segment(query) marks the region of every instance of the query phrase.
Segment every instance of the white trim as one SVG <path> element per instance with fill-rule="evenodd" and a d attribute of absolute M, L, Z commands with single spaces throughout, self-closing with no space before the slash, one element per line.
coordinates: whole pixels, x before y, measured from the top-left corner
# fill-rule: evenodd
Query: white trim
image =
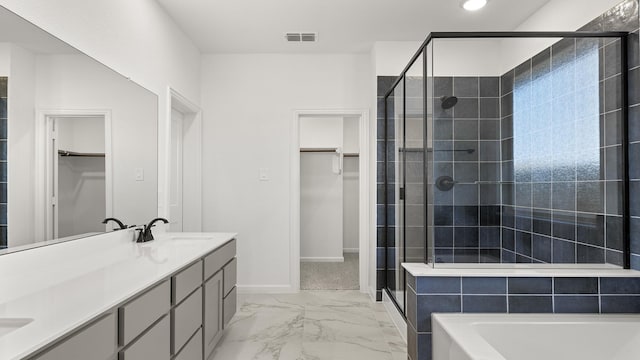
<path fill-rule="evenodd" d="M 113 217 L 113 176 L 112 121 L 111 110 L 98 110 L 94 109 L 90 110 L 72 109 L 40 109 L 36 111 L 35 124 L 35 187 L 34 191 L 35 197 L 35 238 L 39 241 L 52 239 L 45 239 L 51 218 L 49 211 L 51 199 L 49 195 L 49 190 L 47 185 L 48 181 L 47 177 L 50 173 L 51 169 L 47 168 L 47 159 L 51 149 L 46 145 L 49 143 L 48 138 L 50 119 L 58 117 L 100 117 L 104 119 L 105 129 L 105 186 L 106 206 L 105 213 L 106 217 Z"/>
<path fill-rule="evenodd" d="M 299 291 L 300 287 L 300 188 L 299 120 L 303 116 L 359 116 L 360 120 L 359 133 L 359 217 L 359 253 L 368 255 L 369 251 L 370 210 L 369 205 L 370 201 L 369 162 L 369 111 L 365 109 L 355 109 L 337 110 L 295 110 L 293 114 L 290 136 L 290 254 L 290 281 L 292 290 Z M 369 256 L 360 256 L 359 263 L 359 278 L 360 290 L 363 294 L 368 292 L 369 274 Z"/>
<path fill-rule="evenodd" d="M 295 293 L 299 291 L 297 291 L 287 284 L 288 285 L 237 285 L 238 294 L 284 294 Z"/>
<path fill-rule="evenodd" d="M 340 262 L 344 262 L 344 257 L 300 257 L 300 262 L 335 262 L 333 263 Z"/>
<path fill-rule="evenodd" d="M 182 113 L 185 118 L 185 123 L 191 122 L 191 127 L 200 135 L 196 142 L 190 141 L 190 144 L 194 145 L 195 151 L 193 152 L 185 153 L 185 156 L 195 160 L 199 166 L 192 169 L 184 169 L 183 186 L 192 189 L 197 189 L 197 195 L 187 197 L 183 197 L 183 231 L 196 232 L 202 231 L 202 145 L 203 141 L 202 136 L 202 111 L 200 107 L 176 90 L 168 86 L 167 89 L 167 97 L 166 120 L 164 126 L 165 130 L 164 153 L 164 184 L 163 189 L 158 188 L 159 206 L 159 215 L 171 220 L 170 207 L 171 163 L 171 124 L 172 108 Z"/>
<path fill-rule="evenodd" d="M 397 330 L 399 334 L 406 344 L 407 342 L 407 324 L 404 318 L 397 308 L 392 302 L 385 291 L 383 291 L 382 301 L 385 308 Z"/>
<path fill-rule="evenodd" d="M 360 249 L 358 248 L 344 248 L 343 251 L 343 253 L 359 253 L 360 251 Z"/>

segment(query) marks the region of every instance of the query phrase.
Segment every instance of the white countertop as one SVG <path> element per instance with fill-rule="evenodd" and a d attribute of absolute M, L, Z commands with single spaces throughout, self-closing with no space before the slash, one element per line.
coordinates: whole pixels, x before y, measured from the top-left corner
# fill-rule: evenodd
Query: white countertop
<path fill-rule="evenodd" d="M 223 245 L 237 236 L 233 233 L 155 233 L 156 240 L 140 244 L 132 242 L 132 231 L 119 231 L 111 233 L 0 256 L 0 318 L 30 318 L 32 322 L 5 335 L 0 337 L 0 360 L 22 359 L 118 305 L 143 290 L 174 273 L 190 263 Z"/>
<path fill-rule="evenodd" d="M 640 271 L 624 269 L 611 265 L 603 264 L 598 266 L 581 264 L 436 264 L 435 268 L 430 265 L 422 263 L 402 263 L 402 267 L 414 277 L 426 276 L 437 277 L 640 277 Z"/>

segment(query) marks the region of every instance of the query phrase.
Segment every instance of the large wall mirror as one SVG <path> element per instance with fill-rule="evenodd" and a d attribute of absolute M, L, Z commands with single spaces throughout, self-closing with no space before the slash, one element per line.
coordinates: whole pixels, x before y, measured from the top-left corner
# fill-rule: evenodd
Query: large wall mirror
<path fill-rule="evenodd" d="M 102 219 L 115 216 L 130 224 L 143 224 L 157 214 L 157 96 L 6 9 L 0 6 L 0 253 L 114 230 L 113 224 L 103 225 Z"/>

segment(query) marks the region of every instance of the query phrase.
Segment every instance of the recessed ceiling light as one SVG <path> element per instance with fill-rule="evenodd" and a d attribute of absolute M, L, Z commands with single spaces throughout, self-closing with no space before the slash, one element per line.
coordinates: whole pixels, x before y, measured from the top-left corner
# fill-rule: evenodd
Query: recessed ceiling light
<path fill-rule="evenodd" d="M 462 2 L 462 6 L 465 10 L 470 11 L 476 11 L 482 8 L 487 4 L 487 0 L 466 0 Z"/>

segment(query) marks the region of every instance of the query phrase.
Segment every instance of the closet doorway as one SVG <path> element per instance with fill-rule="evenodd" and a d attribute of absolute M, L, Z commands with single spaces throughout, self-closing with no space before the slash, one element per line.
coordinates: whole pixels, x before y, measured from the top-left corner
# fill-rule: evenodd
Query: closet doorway
<path fill-rule="evenodd" d="M 368 260 L 367 231 L 368 216 L 367 162 L 366 143 L 365 114 L 359 111 L 347 112 L 298 112 L 295 118 L 295 154 L 292 166 L 294 213 L 292 237 L 297 246 L 292 266 L 295 280 L 294 287 L 304 290 L 366 290 L 366 272 Z"/>
<path fill-rule="evenodd" d="M 46 172 L 45 181 L 46 197 L 44 234 L 46 239 L 54 239 L 90 233 L 104 232 L 107 228 L 101 221 L 105 218 L 111 216 L 112 208 L 111 126 L 110 112 L 106 111 L 61 111 L 51 112 L 44 116 L 45 144 L 43 153 Z"/>

